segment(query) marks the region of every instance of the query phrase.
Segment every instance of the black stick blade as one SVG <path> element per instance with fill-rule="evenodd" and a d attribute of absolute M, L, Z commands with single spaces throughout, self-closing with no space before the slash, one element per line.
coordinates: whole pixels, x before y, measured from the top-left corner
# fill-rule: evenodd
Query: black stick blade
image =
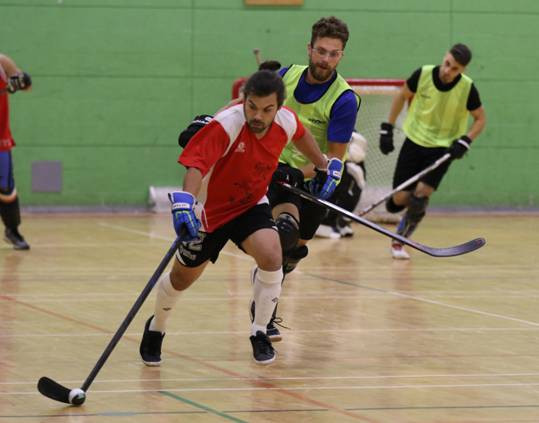
<path fill-rule="evenodd" d="M 436 257 L 451 257 L 466 254 L 474 251 L 482 247 L 486 244 L 486 240 L 483 238 L 477 238 L 464 243 L 459 245 L 448 247 L 442 248 L 430 247 L 417 243 L 413 243 L 416 245 L 408 244 L 429 255 Z M 418 248 L 419 245 L 422 248 Z"/>
<path fill-rule="evenodd" d="M 37 387 L 39 392 L 45 396 L 51 399 L 61 402 L 65 403 L 70 404 L 69 398 L 70 390 L 51 379 L 47 377 L 41 377 L 38 382 Z"/>

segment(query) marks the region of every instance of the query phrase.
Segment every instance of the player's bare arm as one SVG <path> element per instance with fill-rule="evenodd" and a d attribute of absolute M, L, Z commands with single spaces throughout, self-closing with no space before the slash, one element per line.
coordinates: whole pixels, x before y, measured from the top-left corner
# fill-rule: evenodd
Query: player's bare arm
<path fill-rule="evenodd" d="M 473 119 L 473 122 L 467 134 L 470 139 L 474 140 L 483 130 L 486 124 L 486 116 L 485 111 L 483 106 L 482 106 L 470 112 Z"/>

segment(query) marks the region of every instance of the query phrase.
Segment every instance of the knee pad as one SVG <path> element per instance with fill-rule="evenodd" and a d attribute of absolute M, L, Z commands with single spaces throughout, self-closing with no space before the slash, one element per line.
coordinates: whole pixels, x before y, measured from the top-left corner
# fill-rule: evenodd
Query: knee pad
<path fill-rule="evenodd" d="M 385 202 L 386 210 L 390 213 L 397 213 L 403 210 L 406 207 L 403 205 L 399 205 L 395 204 L 392 197 L 391 197 Z"/>
<path fill-rule="evenodd" d="M 410 223 L 415 224 L 419 223 L 425 215 L 427 206 L 429 201 L 429 197 L 418 197 L 413 194 L 411 194 L 408 206 L 406 213 L 406 216 Z"/>
<path fill-rule="evenodd" d="M 293 271 L 296 267 L 300 260 L 304 258 L 308 255 L 308 249 L 306 245 L 298 246 L 283 257 L 283 272 L 285 275 Z"/>
<path fill-rule="evenodd" d="M 288 213 L 285 212 L 280 214 L 276 220 L 276 224 L 278 231 L 282 249 L 284 255 L 288 254 L 292 250 L 296 247 L 298 241 L 300 236 L 299 229 L 299 224 L 295 217 Z"/>

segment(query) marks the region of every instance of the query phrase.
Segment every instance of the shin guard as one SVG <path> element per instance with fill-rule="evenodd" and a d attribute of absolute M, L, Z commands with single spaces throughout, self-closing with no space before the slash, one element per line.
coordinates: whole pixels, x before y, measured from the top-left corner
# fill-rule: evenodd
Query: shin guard
<path fill-rule="evenodd" d="M 19 226 L 21 222 L 19 201 L 18 197 L 13 201 L 8 203 L 0 202 L 0 215 L 5 227 L 14 230 Z"/>
<path fill-rule="evenodd" d="M 429 197 L 418 197 L 413 194 L 410 197 L 409 205 L 406 212 L 399 224 L 397 229 L 397 233 L 406 237 L 410 237 L 417 227 L 417 226 L 426 214 L 426 209 L 429 201 Z"/>

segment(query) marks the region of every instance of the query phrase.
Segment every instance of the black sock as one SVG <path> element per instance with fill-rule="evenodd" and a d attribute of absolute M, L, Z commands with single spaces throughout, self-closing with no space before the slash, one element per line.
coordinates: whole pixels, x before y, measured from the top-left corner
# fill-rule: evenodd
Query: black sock
<path fill-rule="evenodd" d="M 19 201 L 17 197 L 13 202 L 5 203 L 0 201 L 0 215 L 5 227 L 15 231 L 21 222 Z"/>

